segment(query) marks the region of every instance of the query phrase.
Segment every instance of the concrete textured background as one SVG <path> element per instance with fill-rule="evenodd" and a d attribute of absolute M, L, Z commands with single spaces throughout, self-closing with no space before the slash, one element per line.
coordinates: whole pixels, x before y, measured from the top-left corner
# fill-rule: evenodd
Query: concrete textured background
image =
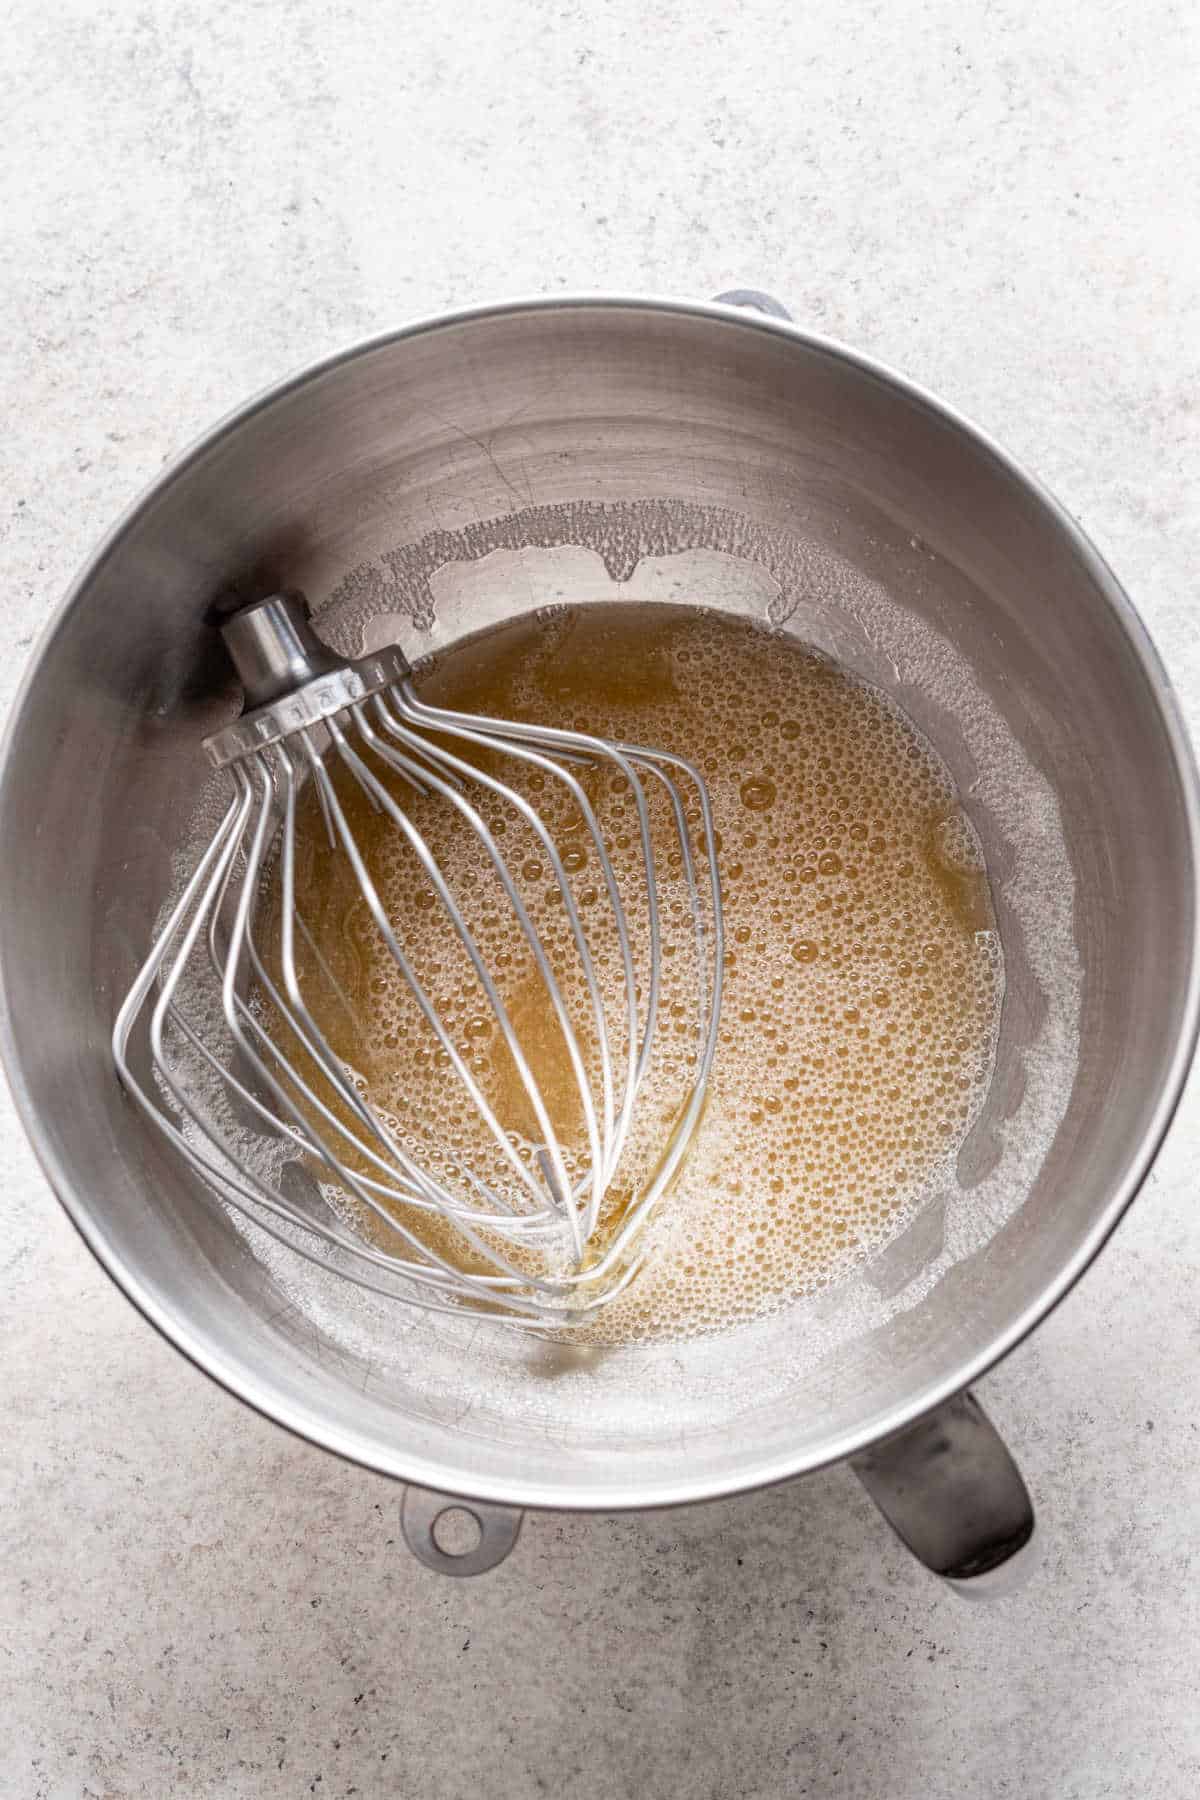
<path fill-rule="evenodd" d="M 1101 544 L 1144 612 L 1199 727 L 1197 364 L 1200 353 L 1200 14 L 1168 0 L 1058 8 L 964 0 L 847 0 L 825 7 L 705 0 L 467 0 L 455 6 L 7 0 L 0 15 L 0 351 L 6 419 L 0 439 L 0 705 L 9 699 L 31 638 L 100 532 L 171 454 L 248 392 L 347 339 L 458 301 L 597 286 L 706 295 L 743 283 L 772 288 L 808 323 L 893 362 L 978 419 L 1047 480 Z M 0 1574 L 0 1794 L 20 1799 L 388 1795 L 779 1797 L 1122 1796 L 1185 1800 L 1200 1791 L 1198 1322 L 1200 1089 L 1194 1085 L 1148 1189 L 1082 1288 L 980 1390 L 1019 1452 L 1040 1505 L 1047 1555 L 1037 1582 L 994 1608 L 963 1604 L 911 1565 L 846 1472 L 686 1513 L 604 1519 L 533 1517 L 507 1566 L 473 1584 L 428 1575 L 401 1549 L 396 1488 L 294 1441 L 217 1391 L 154 1335 L 95 1268 L 54 1204 L 6 1103 L 0 1124 L 0 1219 L 4 1558 Z"/>

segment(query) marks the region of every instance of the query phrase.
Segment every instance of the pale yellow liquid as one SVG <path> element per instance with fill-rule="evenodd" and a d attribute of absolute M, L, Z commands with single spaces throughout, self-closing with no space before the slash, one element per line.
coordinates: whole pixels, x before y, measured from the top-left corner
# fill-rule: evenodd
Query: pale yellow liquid
<path fill-rule="evenodd" d="M 722 1031 L 705 1115 L 687 1160 L 647 1229 L 647 1262 L 629 1289 L 586 1333 L 599 1343 L 688 1336 L 745 1322 L 842 1276 L 888 1240 L 939 1180 L 952 1179 L 954 1156 L 979 1108 L 991 1069 L 1003 971 L 982 861 L 945 769 L 892 703 L 789 640 L 728 617 L 681 607 L 602 605 L 521 622 L 456 649 L 419 679 L 424 698 L 467 711 L 559 724 L 678 752 L 702 766 L 716 816 L 727 940 Z M 476 1111 L 416 1009 L 342 854 L 332 854 L 311 792 L 300 807 L 298 891 L 301 977 L 314 1015 L 371 1100 L 425 1163 L 453 1183 L 460 1160 L 487 1161 Z M 402 835 L 339 775 L 337 788 L 386 912 L 481 1087 L 527 1157 L 540 1134 L 480 992 Z M 508 1004 L 574 1171 L 584 1165 L 578 1098 L 545 992 L 475 844 L 447 804 L 388 782 L 437 854 Z M 607 1212 L 612 1225 L 661 1157 L 687 1084 L 695 1046 L 693 926 L 675 862 L 663 856 L 664 992 L 662 1042 Z M 619 997 L 614 940 L 577 813 L 543 780 L 507 763 L 495 771 L 529 794 L 567 851 L 574 894 L 594 939 L 607 1000 Z M 564 914 L 537 850 L 510 812 L 484 806 L 575 1001 Z M 589 794 L 612 841 L 624 892 L 637 895 L 636 843 L 627 796 L 589 779 Z M 470 1266 L 460 1240 L 410 1215 L 420 1237 Z M 356 1211 L 358 1226 L 381 1243 L 394 1233 Z M 668 816 L 655 802 L 656 845 L 669 844 Z M 635 937 L 645 920 L 631 901 Z"/>

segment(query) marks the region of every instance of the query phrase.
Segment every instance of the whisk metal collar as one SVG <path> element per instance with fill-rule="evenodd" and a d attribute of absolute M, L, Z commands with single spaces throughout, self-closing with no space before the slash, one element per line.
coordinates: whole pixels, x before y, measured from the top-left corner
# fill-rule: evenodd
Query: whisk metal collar
<path fill-rule="evenodd" d="M 244 689 L 245 705 L 239 719 L 203 740 L 205 749 L 215 768 L 226 767 L 377 694 L 411 673 L 407 660 L 395 645 L 350 662 L 334 657 L 311 629 L 306 603 L 299 594 L 279 593 L 232 613 L 220 623 L 222 635 Z"/>

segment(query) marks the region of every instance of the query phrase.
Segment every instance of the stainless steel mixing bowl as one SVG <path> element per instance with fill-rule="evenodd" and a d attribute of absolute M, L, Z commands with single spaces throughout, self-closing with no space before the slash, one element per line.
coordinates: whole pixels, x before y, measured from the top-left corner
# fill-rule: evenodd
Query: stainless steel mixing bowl
<path fill-rule="evenodd" d="M 624 299 L 557 299 L 476 309 L 409 327 L 335 356 L 246 405 L 165 472 L 96 553 L 44 633 L 10 720 L 0 786 L 0 937 L 4 1054 L 17 1103 L 50 1180 L 90 1247 L 140 1310 L 202 1368 L 269 1416 L 336 1452 L 418 1485 L 505 1506 L 611 1509 L 660 1505 L 745 1490 L 851 1456 L 894 1522 L 935 1568 L 968 1575 L 1029 1534 L 1020 1482 L 962 1390 L 1038 1322 L 1088 1265 L 1142 1182 L 1177 1103 L 1197 1025 L 1195 776 L 1169 685 L 1140 621 L 1110 571 L 1060 507 L 979 433 L 895 374 L 777 320 L 730 307 Z M 129 1107 L 112 1073 L 112 1017 L 146 942 L 204 777 L 199 738 L 233 703 L 205 611 L 229 579 L 302 587 L 318 605 L 348 579 L 393 586 L 404 646 L 418 655 L 438 622 L 412 602 L 411 546 L 455 555 L 477 520 L 511 520 L 510 543 L 548 544 L 573 504 L 649 499 L 739 515 L 753 528 L 825 543 L 956 646 L 1057 799 L 1076 886 L 1075 934 L 1083 968 L 1081 1056 L 1061 1127 L 1013 1216 L 917 1303 L 788 1380 L 786 1326 L 742 1337 L 735 1354 L 762 1358 L 761 1398 L 724 1401 L 700 1346 L 676 1344 L 613 1353 L 596 1372 L 598 1403 L 546 1408 L 541 1393 L 587 1394 L 587 1358 L 498 1333 L 469 1353 L 417 1317 L 340 1332 L 233 1223 Z M 502 1554 L 514 1530 L 482 1503 L 486 1542 L 466 1570 Z M 436 1563 L 419 1495 L 408 1513 L 411 1539 Z M 916 1467 L 933 1483 L 933 1509 L 914 1504 Z"/>

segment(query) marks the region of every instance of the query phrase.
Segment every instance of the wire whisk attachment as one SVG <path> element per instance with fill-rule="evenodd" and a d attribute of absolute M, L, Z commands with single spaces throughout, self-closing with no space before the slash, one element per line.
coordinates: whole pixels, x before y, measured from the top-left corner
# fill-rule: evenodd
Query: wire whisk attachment
<path fill-rule="evenodd" d="M 645 1251 L 645 1228 L 688 1153 L 703 1113 L 718 1038 L 725 948 L 712 809 L 701 773 L 681 756 L 571 730 L 457 712 L 422 701 L 397 647 L 345 662 L 318 641 L 299 595 L 279 594 L 227 616 L 220 628 L 246 695 L 243 715 L 205 742 L 231 789 L 225 815 L 165 918 L 116 1018 L 112 1050 L 125 1090 L 216 1195 L 313 1260 L 372 1290 L 435 1310 L 468 1311 L 539 1331 L 583 1325 L 633 1281 Z M 397 1012 L 395 1065 L 426 1072 L 382 1098 L 357 1051 L 376 1033 L 370 992 L 357 992 L 314 917 L 313 889 L 333 881 L 349 897 L 359 959 Z M 324 838 L 316 858 L 308 825 L 317 817 Z"/>

